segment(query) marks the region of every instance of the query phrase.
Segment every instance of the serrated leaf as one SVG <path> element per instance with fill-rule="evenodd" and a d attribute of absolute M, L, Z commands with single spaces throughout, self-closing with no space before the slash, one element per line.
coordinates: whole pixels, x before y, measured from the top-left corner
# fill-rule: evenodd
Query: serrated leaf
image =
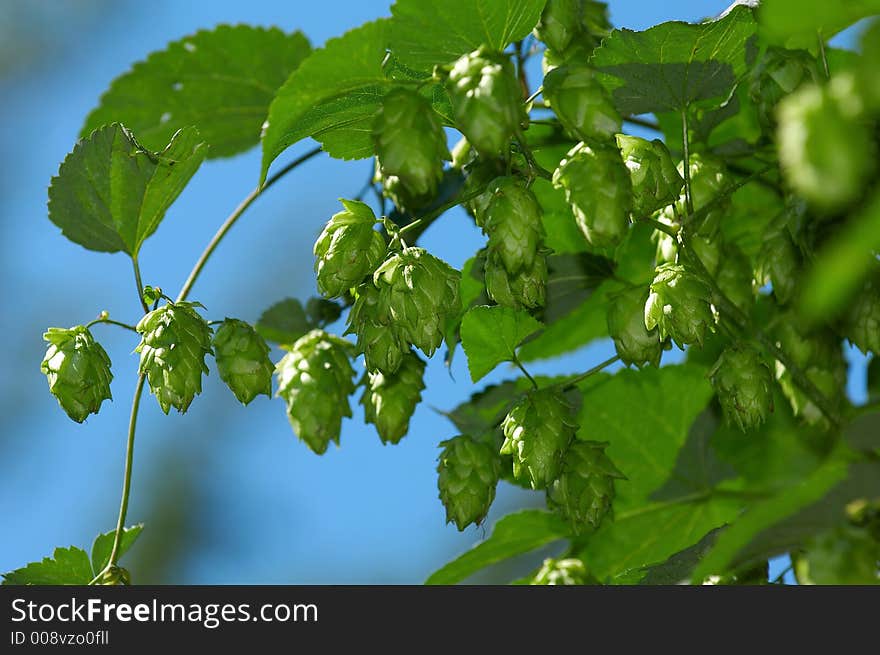
<path fill-rule="evenodd" d="M 288 345 L 292 344 L 316 325 L 310 321 L 305 310 L 299 300 L 288 298 L 274 304 L 262 313 L 255 326 L 256 331 L 266 340 L 282 345 Z"/>
<path fill-rule="evenodd" d="M 91 554 L 91 561 L 93 573 L 95 576 L 104 569 L 109 562 L 115 535 L 115 531 L 111 531 L 98 536 L 93 543 Z M 139 536 L 143 529 L 143 524 L 138 524 L 124 529 L 120 542 L 119 553 L 120 558 L 126 552 L 127 552 Z"/>
<path fill-rule="evenodd" d="M 721 19 L 698 24 L 692 24 L 676 21 L 663 23 L 641 32 L 624 29 L 614 30 L 595 52 L 591 62 L 599 71 L 598 78 L 610 93 L 619 112 L 629 115 L 681 110 L 698 101 L 711 100 L 724 101 L 746 70 L 757 51 L 753 45 L 757 27 L 750 8 L 737 6 Z"/>
<path fill-rule="evenodd" d="M 158 227 L 166 212 L 204 160 L 206 148 L 195 128 L 186 128 L 177 132 L 162 152 L 154 153 L 144 149 L 123 125 L 113 124 L 100 128 L 79 142 L 61 164 L 58 175 L 52 179 L 49 189 L 49 217 L 68 239 L 89 249 L 106 252 L 123 251 L 135 257 L 141 245 Z"/>
<path fill-rule="evenodd" d="M 880 13 L 880 0 L 849 0 L 833 2 L 826 0 L 763 0 L 758 10 L 758 17 L 762 39 L 791 49 L 804 48 L 816 50 L 819 32 L 826 41 L 840 31 L 864 17 Z"/>
<path fill-rule="evenodd" d="M 476 382 L 486 375 L 500 363 L 514 360 L 516 348 L 525 338 L 541 329 L 541 323 L 525 312 L 506 307 L 494 306 L 478 306 L 470 309 L 463 318 L 460 331 L 462 343 L 467 359 L 472 381 Z"/>
<path fill-rule="evenodd" d="M 547 512 L 538 510 L 527 510 L 508 515 L 497 522 L 490 537 L 432 574 L 425 583 L 432 585 L 445 585 L 454 584 L 461 581 L 485 567 L 517 555 L 526 553 L 567 536 L 568 532 L 567 526 L 556 516 Z"/>
<path fill-rule="evenodd" d="M 391 9 L 393 18 L 391 30 L 393 52 L 405 64 L 419 70 L 431 71 L 435 65 L 448 64 L 462 55 L 485 45 L 498 51 L 504 50 L 507 45 L 528 35 L 539 19 L 547 0 L 397 0 Z"/>
<path fill-rule="evenodd" d="M 3 574 L 3 585 L 87 585 L 94 577 L 88 555 L 82 549 L 75 547 L 63 548 L 59 547 L 55 549 L 51 558 L 47 557 L 38 562 L 32 562 L 22 568 Z"/>
<path fill-rule="evenodd" d="M 312 50 L 308 41 L 301 32 L 287 34 L 276 28 L 220 25 L 211 30 L 204 30 L 170 43 L 162 50 L 151 53 L 145 60 L 135 63 L 130 71 L 115 79 L 87 119 L 81 135 L 86 138 L 94 129 L 115 122 L 125 124 L 147 148 L 157 149 L 163 147 L 178 129 L 194 125 L 210 148 L 208 157 L 225 157 L 247 150 L 259 142 L 261 128 L 276 91 Z"/>
<path fill-rule="evenodd" d="M 709 532 L 697 543 L 671 556 L 666 561 L 641 570 L 644 574 L 639 584 L 652 585 L 665 585 L 680 584 L 689 582 L 693 571 L 700 561 L 713 546 L 723 529 L 719 528 Z"/>

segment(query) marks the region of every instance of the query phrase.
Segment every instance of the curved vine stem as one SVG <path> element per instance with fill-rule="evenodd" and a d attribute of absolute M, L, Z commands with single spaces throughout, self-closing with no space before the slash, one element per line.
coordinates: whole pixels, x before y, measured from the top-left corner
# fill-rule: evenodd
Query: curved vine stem
<path fill-rule="evenodd" d="M 528 371 L 515 353 L 511 361 L 515 365 L 516 365 L 529 381 L 532 385 L 535 390 L 539 389 L 539 386 L 534 378 Z"/>
<path fill-rule="evenodd" d="M 143 285 L 141 273 L 137 256 L 133 254 L 131 257 L 137 290 L 138 298 L 145 314 L 149 312 L 149 308 L 143 297 Z"/>
<path fill-rule="evenodd" d="M 97 324 L 107 324 L 117 326 L 136 333 L 136 327 L 132 325 L 117 321 L 104 317 L 100 317 L 93 320 L 86 324 L 85 327 L 89 328 Z"/>
<path fill-rule="evenodd" d="M 615 355 L 586 371 L 564 382 L 558 383 L 558 386 L 563 386 L 563 391 L 571 390 L 578 384 L 584 380 L 601 371 L 620 360 L 619 355 Z"/>

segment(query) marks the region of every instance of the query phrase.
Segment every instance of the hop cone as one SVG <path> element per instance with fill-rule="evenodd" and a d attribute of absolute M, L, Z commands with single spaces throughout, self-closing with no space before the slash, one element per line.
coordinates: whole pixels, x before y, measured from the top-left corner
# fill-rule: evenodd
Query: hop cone
<path fill-rule="evenodd" d="M 716 283 L 723 294 L 740 309 L 748 315 L 754 302 L 753 273 L 750 261 L 737 247 L 730 245 L 722 250 L 721 257 L 716 276 Z"/>
<path fill-rule="evenodd" d="M 51 328 L 42 336 L 49 345 L 45 356 L 41 363 L 41 370 L 47 377 L 50 391 L 70 418 L 80 424 L 92 413 L 97 414 L 103 401 L 111 398 L 110 383 L 113 377 L 110 369 L 111 361 L 103 348 L 93 337 L 89 329 L 83 326 L 78 326 L 69 329 Z"/>
<path fill-rule="evenodd" d="M 484 272 L 486 289 L 489 297 L 499 305 L 517 308 L 537 309 L 544 306 L 546 298 L 546 285 L 548 273 L 546 258 L 540 251 L 533 261 L 531 267 L 524 268 L 514 274 L 509 273 L 503 264 L 495 254 L 489 253 L 486 258 Z"/>
<path fill-rule="evenodd" d="M 582 28 L 581 21 L 584 0 L 548 0 L 537 25 L 534 29 L 534 34 L 538 39 L 546 44 L 549 49 L 559 53 L 564 52 L 572 42 L 573 38 L 579 34 Z"/>
<path fill-rule="evenodd" d="M 744 433 L 762 424 L 773 410 L 772 386 L 773 378 L 770 370 L 757 350 L 751 346 L 744 344 L 736 344 L 725 349 L 712 369 L 711 380 L 728 421 L 737 425 Z"/>
<path fill-rule="evenodd" d="M 589 243 L 597 248 L 615 247 L 621 241 L 627 230 L 632 199 L 630 177 L 617 149 L 610 147 L 591 147 L 581 142 L 569 151 L 552 176 L 554 186 L 563 190 L 580 229 Z"/>
<path fill-rule="evenodd" d="M 356 298 L 349 316 L 347 334 L 357 334 L 357 349 L 364 354 L 365 364 L 368 371 L 380 371 L 388 375 L 395 374 L 404 357 L 410 350 L 405 331 L 393 321 L 390 304 L 390 288 L 386 285 L 379 289 L 371 281 L 361 284 L 357 289 Z"/>
<path fill-rule="evenodd" d="M 749 95 L 755 107 L 759 121 L 765 129 L 772 128 L 776 123 L 775 111 L 778 103 L 786 96 L 792 93 L 805 82 L 819 82 L 819 75 L 816 60 L 806 50 L 791 50 L 770 45 L 755 70 L 749 88 Z"/>
<path fill-rule="evenodd" d="M 386 250 L 385 240 L 379 232 L 373 229 L 376 218 L 369 206 L 359 201 L 341 200 L 345 209 L 331 217 L 314 245 L 314 253 L 316 257 L 315 269 L 317 273 L 317 283 L 319 291 L 327 297 L 336 297 L 344 295 L 347 291 L 361 283 L 364 278 L 372 273 L 383 260 Z"/>
<path fill-rule="evenodd" d="M 418 93 L 407 89 L 399 88 L 391 91 L 384 98 L 373 125 L 373 136 L 377 160 L 380 164 L 383 176 L 398 178 L 404 207 L 413 208 L 422 206 L 433 197 L 443 176 L 443 161 L 451 158 L 446 143 L 446 137 L 441 124 L 429 101 Z"/>
<path fill-rule="evenodd" d="M 682 348 L 686 345 L 697 343 L 702 346 L 706 330 L 714 331 L 714 318 L 712 308 L 709 302 L 709 288 L 699 279 L 679 264 L 661 264 L 656 270 L 645 307 L 644 319 L 646 327 L 651 330 L 658 326 L 661 339 L 671 338 Z"/>
<path fill-rule="evenodd" d="M 534 31 L 535 36 L 546 44 L 545 63 L 551 67 L 569 62 L 580 62 L 588 60 L 593 50 L 611 30 L 606 3 L 589 0 L 549 0 Z"/>
<path fill-rule="evenodd" d="M 136 326 L 137 332 L 143 336 L 135 351 L 140 353 L 140 374 L 146 374 L 151 389 L 164 413 L 168 413 L 172 406 L 182 413 L 186 411 L 194 398 L 202 389 L 202 374 L 208 374 L 205 356 L 212 353 L 211 344 L 211 329 L 206 322 L 197 312 L 198 303 L 181 302 L 173 304 L 169 303 L 145 315 Z"/>
<path fill-rule="evenodd" d="M 423 375 L 426 363 L 414 353 L 410 352 L 404 356 L 398 370 L 393 374 L 387 375 L 381 372 L 368 373 L 366 386 L 360 401 L 364 407 L 365 421 L 374 424 L 383 443 L 397 444 L 408 432 L 410 419 L 421 398 L 421 392 L 424 388 Z"/>
<path fill-rule="evenodd" d="M 844 335 L 863 353 L 873 352 L 875 356 L 880 355 L 880 290 L 874 285 L 869 285 L 864 289 L 849 309 L 844 324 Z"/>
<path fill-rule="evenodd" d="M 731 181 L 722 163 L 710 157 L 702 156 L 698 153 L 693 153 L 689 159 L 689 170 L 691 186 L 691 196 L 694 210 L 698 211 L 712 201 L 730 185 Z M 699 227 L 699 234 L 713 236 L 730 206 L 730 199 L 726 198 L 713 206 L 704 217 Z M 687 211 L 684 191 L 677 202 L 677 207 L 679 214 L 686 215 Z M 683 177 L 684 171 L 684 165 L 681 161 L 676 169 Z"/>
<path fill-rule="evenodd" d="M 547 490 L 547 503 L 549 508 L 558 513 L 571 524 L 575 532 L 579 533 L 586 524 L 597 527 L 610 510 L 615 493 L 614 479 L 626 479 L 604 452 L 607 443 L 591 441 L 575 441 L 568 450 L 561 473 Z"/>
<path fill-rule="evenodd" d="M 500 464 L 498 456 L 489 446 L 466 435 L 461 435 L 445 441 L 439 444 L 444 448 L 439 457 L 438 471 L 438 488 L 441 501 L 446 509 L 447 523 L 454 522 L 460 531 L 472 523 L 479 525 L 485 518 L 494 499 L 500 471 Z"/>
<path fill-rule="evenodd" d="M 236 319 L 226 318 L 214 334 L 213 348 L 219 375 L 240 402 L 247 405 L 258 395 L 263 394 L 271 397 L 271 383 L 274 367 L 269 358 L 269 348 L 263 339 L 249 323 Z"/>
<path fill-rule="evenodd" d="M 565 451 L 575 432 L 577 426 L 571 415 L 571 409 L 561 392 L 551 389 L 543 389 L 530 392 L 514 405 L 503 421 L 502 426 L 505 439 L 500 450 L 500 454 L 512 456 L 514 477 L 528 481 L 533 489 L 545 488 L 559 475 Z"/>
<path fill-rule="evenodd" d="M 447 86 L 451 99 L 456 125 L 479 153 L 487 157 L 506 156 L 510 140 L 526 117 L 520 88 L 511 62 L 505 55 L 482 48 L 458 58 L 450 73 Z"/>
<path fill-rule="evenodd" d="M 554 68 L 544 78 L 543 95 L 549 103 L 566 132 L 573 137 L 583 141 L 596 140 L 601 141 L 609 139 L 621 129 L 622 120 L 605 88 L 595 78 L 594 71 L 587 66 L 574 64 Z"/>
<path fill-rule="evenodd" d="M 663 142 L 657 139 L 650 141 L 637 137 L 618 133 L 616 138 L 622 157 L 630 176 L 633 198 L 633 212 L 637 218 L 644 218 L 649 216 L 655 211 L 671 204 L 678 198 L 683 186 L 684 182 L 675 165 L 667 148 Z"/>
<path fill-rule="evenodd" d="M 543 564 L 529 583 L 531 585 L 578 585 L 597 584 L 596 580 L 588 574 L 587 570 L 582 560 L 574 558 L 557 559 L 549 558 L 544 560 Z"/>
<path fill-rule="evenodd" d="M 763 236 L 763 244 L 758 256 L 755 277 L 760 286 L 771 284 L 775 298 L 782 304 L 786 304 L 793 299 L 797 288 L 800 267 L 798 254 L 794 243 L 787 230 L 772 230 Z"/>
<path fill-rule="evenodd" d="M 501 261 L 508 273 L 514 274 L 523 269 L 531 268 L 544 236 L 542 217 L 543 210 L 532 192 L 512 177 L 496 179 L 492 184 L 492 196 L 481 222 L 484 230 L 488 235 L 488 252 Z"/>
<path fill-rule="evenodd" d="M 647 364 L 659 366 L 663 347 L 656 329 L 648 330 L 645 325 L 645 309 L 648 293 L 645 288 L 630 288 L 614 296 L 609 304 L 606 317 L 609 334 L 613 339 L 618 355 L 626 365 L 635 365 L 641 367 Z"/>
<path fill-rule="evenodd" d="M 278 382 L 277 396 L 283 398 L 286 403 L 288 417 L 295 433 L 316 454 L 323 454 L 332 440 L 338 445 L 342 419 L 352 415 L 348 398 L 355 388 L 353 378 L 355 374 L 348 357 L 349 342 L 320 330 L 312 330 L 294 343 L 290 350 L 278 363 L 275 370 Z"/>

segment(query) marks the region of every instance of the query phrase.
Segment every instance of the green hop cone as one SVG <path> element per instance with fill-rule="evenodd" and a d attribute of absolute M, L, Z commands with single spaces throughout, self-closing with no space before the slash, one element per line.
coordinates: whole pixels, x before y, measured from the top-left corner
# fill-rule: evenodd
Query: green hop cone
<path fill-rule="evenodd" d="M 689 168 L 691 195 L 694 210 L 698 211 L 712 201 L 733 182 L 730 178 L 723 164 L 716 159 L 697 153 L 692 153 L 689 158 Z M 706 214 L 698 227 L 698 233 L 707 236 L 714 236 L 730 206 L 730 197 L 714 205 Z M 676 205 L 679 215 L 687 215 L 687 209 L 684 191 L 683 190 Z M 684 176 L 684 165 L 681 161 L 677 168 L 680 175 Z"/>
<path fill-rule="evenodd" d="M 80 424 L 92 413 L 97 414 L 104 400 L 112 399 L 110 384 L 113 377 L 110 369 L 111 361 L 105 350 L 93 337 L 89 329 L 83 326 L 77 326 L 69 329 L 59 328 L 49 328 L 43 337 L 49 344 L 41 365 L 41 372 L 47 376 L 50 391 L 70 418 Z"/>
<path fill-rule="evenodd" d="M 648 330 L 645 325 L 645 309 L 648 293 L 647 289 L 635 287 L 627 289 L 613 296 L 608 306 L 606 318 L 609 334 L 612 338 L 617 352 L 624 364 L 641 367 L 648 364 L 659 366 L 663 348 L 657 329 Z"/>
<path fill-rule="evenodd" d="M 678 198 L 685 182 L 677 169 L 665 144 L 657 139 L 650 141 L 638 137 L 617 133 L 616 140 L 626 167 L 629 172 L 631 182 L 633 199 L 633 212 L 636 218 L 647 218 L 655 211 L 672 204 Z"/>
<path fill-rule="evenodd" d="M 732 245 L 728 245 L 723 248 L 715 277 L 716 284 L 725 297 L 746 314 L 750 314 L 755 298 L 753 280 L 753 271 L 750 262 L 740 249 Z"/>
<path fill-rule="evenodd" d="M 543 87 L 543 95 L 555 113 L 566 132 L 574 138 L 584 141 L 596 140 L 601 141 L 608 140 L 621 130 L 622 120 L 605 88 L 596 80 L 594 70 L 587 66 L 577 64 L 556 67 L 545 76 Z"/>
<path fill-rule="evenodd" d="M 593 51 L 611 31 L 611 27 L 606 3 L 589 0 L 549 0 L 534 31 L 535 36 L 547 45 L 544 58 L 545 72 L 553 67 L 571 62 L 587 62 Z"/>
<path fill-rule="evenodd" d="M 491 186 L 492 196 L 480 221 L 484 231 L 488 234 L 488 252 L 501 261 L 508 272 L 514 274 L 523 269 L 532 268 L 545 234 L 542 219 L 543 211 L 534 194 L 522 183 L 511 177 L 502 177 L 492 182 Z"/>
<path fill-rule="evenodd" d="M 129 571 L 127 569 L 117 566 L 112 566 L 107 569 L 101 574 L 96 583 L 103 586 L 127 586 L 131 585 L 131 579 Z"/>
<path fill-rule="evenodd" d="M 381 372 L 368 372 L 364 392 L 360 400 L 363 406 L 366 422 L 374 424 L 383 443 L 397 444 L 408 432 L 410 419 L 421 399 L 421 392 L 424 388 L 423 375 L 426 363 L 414 353 L 410 352 L 403 357 L 401 364 L 395 373 L 387 375 Z"/>
<path fill-rule="evenodd" d="M 553 185 L 564 191 L 566 199 L 574 214 L 577 224 L 587 241 L 596 248 L 610 248 L 620 243 L 627 231 L 632 198 L 630 177 L 617 148 L 608 146 L 589 147 L 584 143 L 580 143 L 568 152 L 553 175 Z"/>
<path fill-rule="evenodd" d="M 180 302 L 173 304 L 169 303 L 146 314 L 135 327 L 142 338 L 135 351 L 140 353 L 139 374 L 146 375 L 152 392 L 156 397 L 163 412 L 167 414 L 172 406 L 183 414 L 188 408 L 196 394 L 200 394 L 202 389 L 202 375 L 208 373 L 205 356 L 212 353 L 211 343 L 212 339 L 211 328 L 196 310 L 198 303 Z"/>
<path fill-rule="evenodd" d="M 710 373 L 712 382 L 726 417 L 731 424 L 736 424 L 744 433 L 763 424 L 773 409 L 772 387 L 773 379 L 770 369 L 759 352 L 752 346 L 740 343 L 730 346 L 723 351 Z"/>
<path fill-rule="evenodd" d="M 499 305 L 515 308 L 538 309 L 545 305 L 546 297 L 546 286 L 548 274 L 546 256 L 539 252 L 530 267 L 522 269 L 514 274 L 510 274 L 496 255 L 489 253 L 485 260 L 484 275 L 487 295 Z"/>
<path fill-rule="evenodd" d="M 872 352 L 875 356 L 880 355 L 880 289 L 873 283 L 864 288 L 849 309 L 844 320 L 843 335 L 863 353 Z"/>
<path fill-rule="evenodd" d="M 480 49 L 462 56 L 456 61 L 450 73 L 447 86 L 451 101 L 456 124 L 467 139 L 480 154 L 489 157 L 507 156 L 510 140 L 519 128 L 521 123 L 527 120 L 521 90 L 512 64 L 506 56 L 484 48 Z"/>
<path fill-rule="evenodd" d="M 402 205 L 407 208 L 419 208 L 432 199 L 443 176 L 443 161 L 451 158 L 442 125 L 428 100 L 415 91 L 398 88 L 389 92 L 384 98 L 373 125 L 373 137 L 377 159 L 384 177 L 393 177 L 399 179 Z"/>
<path fill-rule="evenodd" d="M 535 37 L 546 44 L 548 48 L 556 52 L 561 53 L 565 51 L 571 43 L 574 37 L 579 34 L 582 28 L 581 22 L 584 0 L 548 0 L 538 23 L 534 29 Z"/>
<path fill-rule="evenodd" d="M 453 522 L 461 532 L 470 524 L 479 525 L 485 518 L 494 499 L 500 472 L 500 459 L 490 446 L 467 435 L 460 435 L 440 443 L 442 448 L 437 469 L 439 496 L 446 510 L 447 523 Z"/>
<path fill-rule="evenodd" d="M 764 235 L 762 247 L 758 255 L 755 278 L 760 286 L 771 284 L 775 299 L 781 304 L 786 304 L 794 298 L 797 290 L 800 273 L 800 258 L 795 245 L 790 235 L 786 229 L 772 229 Z"/>
<path fill-rule="evenodd" d="M 530 392 L 514 405 L 503 421 L 502 426 L 505 439 L 500 450 L 501 455 L 512 455 L 514 477 L 528 481 L 533 489 L 545 488 L 558 476 L 562 466 L 562 459 L 577 427 L 572 417 L 572 409 L 560 391 L 549 388 Z"/>
<path fill-rule="evenodd" d="M 531 585 L 547 585 L 560 586 L 597 584 L 596 580 L 589 574 L 582 560 L 574 558 L 547 558 L 529 583 Z"/>
<path fill-rule="evenodd" d="M 770 45 L 755 68 L 748 91 L 750 98 L 754 104 L 760 124 L 765 129 L 772 129 L 776 123 L 775 109 L 778 103 L 786 96 L 793 92 L 805 82 L 819 82 L 819 74 L 816 59 L 805 50 L 790 50 Z"/>
<path fill-rule="evenodd" d="M 702 345 L 707 330 L 714 331 L 715 320 L 709 300 L 710 292 L 705 283 L 681 265 L 667 263 L 657 267 L 645 308 L 644 319 L 647 329 L 659 328 L 660 339 L 672 338 L 680 348 L 692 344 Z"/>
<path fill-rule="evenodd" d="M 342 417 L 352 417 L 348 396 L 356 389 L 353 380 L 355 373 L 350 363 L 348 353 L 351 343 L 318 329 L 309 332 L 295 342 L 288 353 L 278 363 L 275 370 L 278 382 L 277 396 L 284 399 L 289 420 L 295 433 L 316 455 L 325 453 L 331 441 L 339 445 Z"/>
<path fill-rule="evenodd" d="M 855 76 L 842 73 L 834 76 L 828 85 L 808 84 L 780 101 L 777 114 L 779 121 L 777 136 L 780 161 L 785 180 L 798 194 L 820 209 L 830 212 L 847 205 L 860 197 L 874 168 L 873 132 L 863 119 L 864 103 L 856 88 Z"/>
<path fill-rule="evenodd" d="M 607 443 L 592 441 L 575 441 L 566 454 L 561 473 L 558 477 L 547 489 L 547 506 L 568 521 L 577 535 L 586 526 L 598 527 L 611 508 L 615 493 L 614 479 L 626 479 L 604 452 Z"/>
<path fill-rule="evenodd" d="M 237 319 L 226 318 L 216 331 L 213 338 L 213 348 L 218 370 L 219 376 L 242 404 L 247 405 L 258 395 L 263 394 L 271 397 L 271 384 L 274 367 L 269 358 L 269 346 L 250 324 Z"/>
<path fill-rule="evenodd" d="M 388 375 L 394 374 L 410 349 L 403 329 L 394 322 L 390 306 L 390 288 L 386 285 L 380 290 L 370 281 L 362 284 L 357 288 L 355 301 L 348 318 L 348 327 L 346 334 L 357 334 L 357 349 L 364 354 L 365 364 L 368 371 L 380 371 Z"/>
<path fill-rule="evenodd" d="M 386 252 L 386 245 L 383 236 L 373 228 L 376 218 L 369 206 L 362 202 L 342 199 L 341 201 L 345 209 L 332 216 L 319 236 L 314 246 L 314 252 L 316 259 L 315 267 L 318 289 L 326 297 L 336 297 L 344 295 L 347 291 L 361 283 L 364 278 L 372 273 L 382 261 Z"/>

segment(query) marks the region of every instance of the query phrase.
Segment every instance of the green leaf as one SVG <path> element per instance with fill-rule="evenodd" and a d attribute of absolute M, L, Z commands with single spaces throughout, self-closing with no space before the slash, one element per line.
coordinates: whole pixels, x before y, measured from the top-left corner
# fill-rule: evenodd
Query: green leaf
<path fill-rule="evenodd" d="M 541 324 L 527 313 L 507 307 L 493 306 L 478 306 L 470 309 L 463 318 L 460 331 L 462 343 L 467 359 L 472 381 L 476 382 L 486 375 L 500 363 L 514 360 L 516 347 L 528 336 L 541 329 Z"/>
<path fill-rule="evenodd" d="M 79 142 L 61 164 L 58 175 L 52 179 L 49 189 L 49 218 L 67 238 L 89 249 L 106 252 L 123 251 L 135 257 L 143 241 L 157 229 L 166 212 L 204 160 L 206 148 L 195 128 L 186 128 L 177 132 L 161 153 L 154 153 L 143 148 L 126 128 L 117 123 L 100 128 Z"/>
<path fill-rule="evenodd" d="M 504 50 L 509 43 L 525 38 L 538 21 L 547 0 L 398 0 L 391 8 L 393 16 L 391 31 L 393 52 L 402 62 L 418 70 L 431 71 L 435 65 L 448 64 L 462 55 L 485 45 L 499 51 Z"/>
<path fill-rule="evenodd" d="M 81 549 L 76 547 L 62 548 L 55 548 L 52 558 L 47 557 L 38 562 L 32 562 L 22 568 L 3 574 L 3 585 L 87 585 L 94 577 L 88 555 Z"/>
<path fill-rule="evenodd" d="M 97 128 L 115 122 L 124 124 L 135 133 L 145 146 L 152 149 L 162 148 L 179 129 L 194 125 L 210 148 L 207 157 L 225 157 L 247 150 L 259 142 L 261 128 L 276 91 L 312 50 L 306 37 L 300 32 L 287 34 L 276 28 L 220 25 L 211 30 L 203 30 L 168 44 L 165 49 L 151 53 L 145 60 L 135 63 L 130 71 L 117 78 L 88 117 L 81 134 L 84 138 Z"/>
<path fill-rule="evenodd" d="M 566 526 L 556 515 L 540 510 L 527 510 L 508 515 L 497 522 L 490 537 L 432 574 L 425 583 L 432 585 L 446 585 L 458 583 L 485 567 L 520 554 L 526 553 L 552 542 L 567 537 L 568 531 Z"/>
<path fill-rule="evenodd" d="M 833 2 L 826 0 L 762 0 L 758 12 L 761 36 L 766 41 L 792 49 L 801 48 L 817 50 L 818 35 L 821 31 L 823 39 L 829 39 L 835 34 L 864 17 L 874 14 L 880 13 L 880 0 L 849 0 Z"/>
<path fill-rule="evenodd" d="M 394 85 L 394 80 L 387 78 L 382 67 L 388 45 L 389 19 L 382 19 L 364 24 L 340 37 L 329 40 L 323 48 L 314 51 L 280 88 L 270 106 L 267 121 L 263 131 L 263 160 L 260 181 L 264 181 L 271 163 L 288 147 L 304 138 L 311 136 L 320 141 L 331 156 L 343 159 L 354 159 L 372 156 L 373 148 L 371 136 L 372 120 L 384 96 Z"/>
<path fill-rule="evenodd" d="M 754 42 L 756 24 L 749 7 L 737 6 L 721 19 L 698 24 L 667 22 L 640 32 L 623 29 L 614 31 L 595 52 L 591 62 L 599 71 L 598 78 L 611 94 L 618 111 L 625 115 L 681 110 L 698 101 L 713 100 L 719 103 L 725 99 L 748 68 L 756 53 Z"/>
<path fill-rule="evenodd" d="M 646 585 L 671 585 L 689 582 L 693 571 L 700 561 L 713 546 L 722 530 L 718 528 L 709 532 L 697 543 L 673 555 L 662 563 L 651 566 L 644 570 L 639 570 L 645 574 L 639 582 Z"/>
<path fill-rule="evenodd" d="M 96 575 L 104 569 L 109 562 L 115 535 L 115 531 L 111 531 L 98 536 L 94 542 L 91 553 L 91 562 L 94 575 Z M 119 553 L 120 558 L 126 552 L 127 552 L 139 536 L 143 529 L 143 524 L 138 524 L 124 529 L 120 542 Z"/>
<path fill-rule="evenodd" d="M 871 360 L 868 366 L 867 377 L 867 392 L 869 402 L 875 402 L 880 401 L 880 356 L 875 355 Z"/>
<path fill-rule="evenodd" d="M 255 326 L 256 331 L 266 340 L 282 345 L 291 345 L 298 339 L 316 326 L 308 318 L 305 310 L 299 300 L 288 298 L 274 304 L 262 313 Z"/>

